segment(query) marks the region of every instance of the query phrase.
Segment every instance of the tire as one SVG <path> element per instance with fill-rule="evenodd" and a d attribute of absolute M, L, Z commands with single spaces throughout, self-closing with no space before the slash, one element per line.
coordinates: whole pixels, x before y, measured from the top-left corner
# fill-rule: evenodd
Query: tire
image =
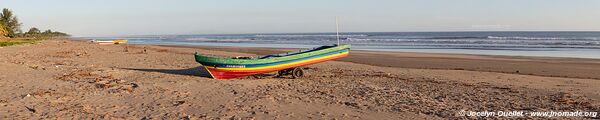
<path fill-rule="evenodd" d="M 292 72 L 292 78 L 295 79 L 304 77 L 304 72 L 301 68 L 297 67 L 299 68 L 294 68 Z"/>
<path fill-rule="evenodd" d="M 277 77 L 282 77 L 286 75 L 286 71 L 285 70 L 281 70 L 277 72 Z"/>

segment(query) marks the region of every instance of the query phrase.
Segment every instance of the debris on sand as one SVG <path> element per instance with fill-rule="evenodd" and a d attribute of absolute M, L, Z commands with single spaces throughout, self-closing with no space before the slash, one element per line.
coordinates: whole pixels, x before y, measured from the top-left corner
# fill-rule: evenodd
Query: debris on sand
<path fill-rule="evenodd" d="M 32 107 L 25 106 L 26 109 L 31 112 L 35 113 L 37 111 Z"/>

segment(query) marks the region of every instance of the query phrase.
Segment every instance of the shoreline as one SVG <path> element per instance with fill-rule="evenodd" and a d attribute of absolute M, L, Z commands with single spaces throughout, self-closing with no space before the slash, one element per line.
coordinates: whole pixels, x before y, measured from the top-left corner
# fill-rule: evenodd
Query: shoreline
<path fill-rule="evenodd" d="M 436 54 L 464 55 L 487 56 L 495 56 L 518 57 L 527 57 L 550 58 L 562 58 L 585 59 L 591 59 L 600 60 L 600 56 L 595 56 L 569 55 L 555 56 L 547 55 L 551 53 L 546 53 L 546 55 L 540 54 L 534 54 L 512 53 L 505 53 L 483 54 L 480 53 L 484 52 L 488 52 L 488 50 L 483 49 L 479 50 L 475 49 L 456 49 L 452 48 L 442 49 L 440 50 L 449 50 L 454 52 L 428 51 L 414 51 L 414 49 L 404 49 L 400 48 L 396 50 L 374 49 L 353 49 L 361 51 L 382 52 L 389 52 L 412 53 Z M 240 45 L 236 46 L 232 45 L 222 45 L 224 46 L 216 45 L 201 45 L 179 44 L 154 44 L 148 43 L 146 44 L 135 44 L 138 45 L 148 45 L 171 46 L 189 46 L 193 47 L 193 46 L 216 47 L 244 47 L 257 48 L 280 49 L 302 49 L 319 46 L 320 45 L 288 44 L 261 44 L 257 46 L 248 45 L 246 46 Z M 294 47 L 290 48 L 284 47 L 265 47 L 271 45 L 282 45 L 301 46 L 305 47 Z M 558 54 L 567 54 L 565 53 L 555 53 Z M 218 43 L 209 43 L 212 44 L 220 44 Z M 594 50 L 592 49 L 584 49 L 587 50 Z M 225 44 L 231 44 L 229 43 L 222 43 Z M 464 52 L 466 51 L 472 51 L 470 52 Z M 427 48 L 423 50 L 428 50 Z M 499 51 L 494 51 L 497 52 Z M 525 51 L 520 51 L 523 52 Z M 537 51 L 532 51 L 535 52 Z"/>

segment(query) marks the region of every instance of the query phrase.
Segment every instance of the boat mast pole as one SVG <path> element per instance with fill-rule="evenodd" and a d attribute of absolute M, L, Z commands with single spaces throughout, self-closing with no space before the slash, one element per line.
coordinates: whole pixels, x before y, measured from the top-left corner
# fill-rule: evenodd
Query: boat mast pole
<path fill-rule="evenodd" d="M 338 17 L 335 18 L 336 22 L 336 33 L 337 45 L 340 45 L 340 41 L 339 28 Z"/>

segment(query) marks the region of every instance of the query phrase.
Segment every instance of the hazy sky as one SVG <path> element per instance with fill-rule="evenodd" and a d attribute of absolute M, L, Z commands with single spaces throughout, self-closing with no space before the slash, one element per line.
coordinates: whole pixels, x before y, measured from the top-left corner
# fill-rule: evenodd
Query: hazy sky
<path fill-rule="evenodd" d="M 298 32 L 335 32 L 335 16 L 339 16 L 341 25 L 340 29 L 345 32 L 393 32 L 416 31 L 516 31 L 600 31 L 600 0 L 293 0 L 143 0 L 0 0 L 0 8 L 11 8 L 24 24 L 23 29 L 26 30 L 33 26 L 43 29 L 51 28 L 78 36 L 146 35 L 153 34 L 217 34 L 240 33 L 275 33 Z"/>

